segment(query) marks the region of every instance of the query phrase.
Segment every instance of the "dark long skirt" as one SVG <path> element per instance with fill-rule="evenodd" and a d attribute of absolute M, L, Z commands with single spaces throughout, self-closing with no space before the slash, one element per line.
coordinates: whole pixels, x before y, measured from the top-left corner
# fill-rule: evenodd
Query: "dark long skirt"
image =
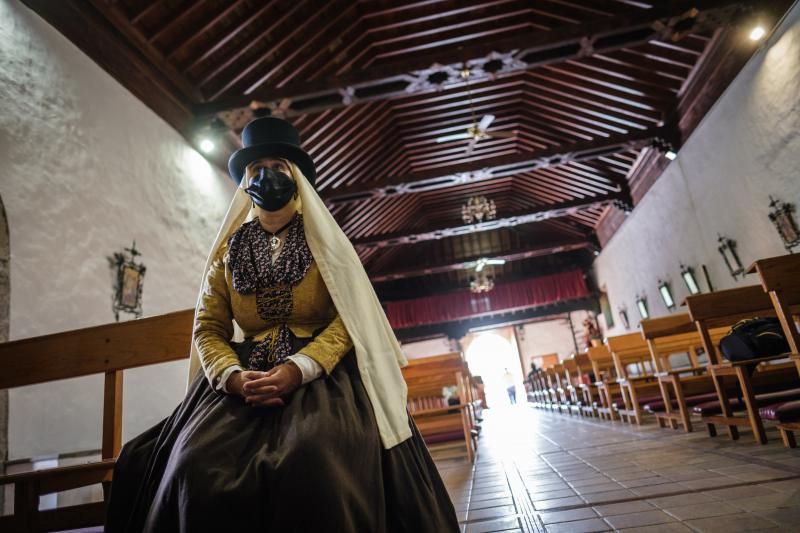
<path fill-rule="evenodd" d="M 206 531 L 289 532 L 453 532 L 459 530 L 454 508 L 420 434 L 410 419 L 413 437 L 388 450 L 382 447 L 374 414 L 351 351 L 329 376 L 312 381 L 296 390 L 281 408 L 250 407 L 239 397 L 216 393 L 200 372 L 185 398 L 170 417 L 124 445 L 115 468 L 105 532 L 202 532 Z"/>

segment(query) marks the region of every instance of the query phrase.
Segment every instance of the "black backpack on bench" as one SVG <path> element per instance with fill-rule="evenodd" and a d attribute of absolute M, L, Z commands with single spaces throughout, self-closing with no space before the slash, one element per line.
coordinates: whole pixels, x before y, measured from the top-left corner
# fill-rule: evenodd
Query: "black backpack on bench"
<path fill-rule="evenodd" d="M 739 321 L 732 327 L 730 331 L 720 342 L 720 350 L 722 354 L 728 361 L 737 362 L 786 353 L 791 351 L 782 329 L 780 322 L 777 318 L 753 318 Z"/>

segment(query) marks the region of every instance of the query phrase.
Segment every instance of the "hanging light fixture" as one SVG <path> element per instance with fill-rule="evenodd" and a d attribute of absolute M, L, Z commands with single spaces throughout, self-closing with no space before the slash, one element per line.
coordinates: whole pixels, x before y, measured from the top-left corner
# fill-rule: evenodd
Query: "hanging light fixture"
<path fill-rule="evenodd" d="M 792 253 L 794 247 L 800 246 L 800 231 L 794 218 L 795 207 L 794 204 L 783 202 L 770 196 L 770 202 L 769 206 L 771 209 L 769 217 L 779 234 L 787 251 Z"/>
<path fill-rule="evenodd" d="M 483 196 L 470 197 L 462 207 L 462 218 L 465 224 L 481 223 L 482 222 L 492 220 L 496 217 L 496 209 L 495 202 Z"/>
<path fill-rule="evenodd" d="M 482 272 L 478 272 L 475 277 L 470 280 L 470 291 L 477 294 L 491 291 L 494 287 L 494 281 L 492 277 L 487 275 Z"/>

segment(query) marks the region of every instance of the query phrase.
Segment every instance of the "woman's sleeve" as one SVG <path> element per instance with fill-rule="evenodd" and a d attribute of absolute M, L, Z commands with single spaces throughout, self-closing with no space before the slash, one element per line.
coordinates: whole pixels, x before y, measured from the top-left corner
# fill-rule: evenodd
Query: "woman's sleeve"
<path fill-rule="evenodd" d="M 225 268 L 223 260 L 219 258 L 213 263 L 207 274 L 198 312 L 195 319 L 194 330 L 195 342 L 198 349 L 200 361 L 207 377 L 215 389 L 220 388 L 219 379 L 227 368 L 240 365 L 240 361 L 231 347 L 229 342 L 233 335 L 233 320 L 228 286 L 225 277 Z"/>
<path fill-rule="evenodd" d="M 309 357 L 318 363 L 323 369 L 326 375 L 330 373 L 336 365 L 353 347 L 352 341 L 338 313 L 331 322 L 318 336 L 299 352 L 300 353 Z"/>

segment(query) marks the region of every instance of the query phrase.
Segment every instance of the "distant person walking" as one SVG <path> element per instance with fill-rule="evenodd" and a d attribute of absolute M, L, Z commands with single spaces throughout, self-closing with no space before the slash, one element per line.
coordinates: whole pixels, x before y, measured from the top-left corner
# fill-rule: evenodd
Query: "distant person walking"
<path fill-rule="evenodd" d="M 516 404 L 516 388 L 513 377 L 508 368 L 504 368 L 503 383 L 505 384 L 510 403 L 513 405 Z"/>

